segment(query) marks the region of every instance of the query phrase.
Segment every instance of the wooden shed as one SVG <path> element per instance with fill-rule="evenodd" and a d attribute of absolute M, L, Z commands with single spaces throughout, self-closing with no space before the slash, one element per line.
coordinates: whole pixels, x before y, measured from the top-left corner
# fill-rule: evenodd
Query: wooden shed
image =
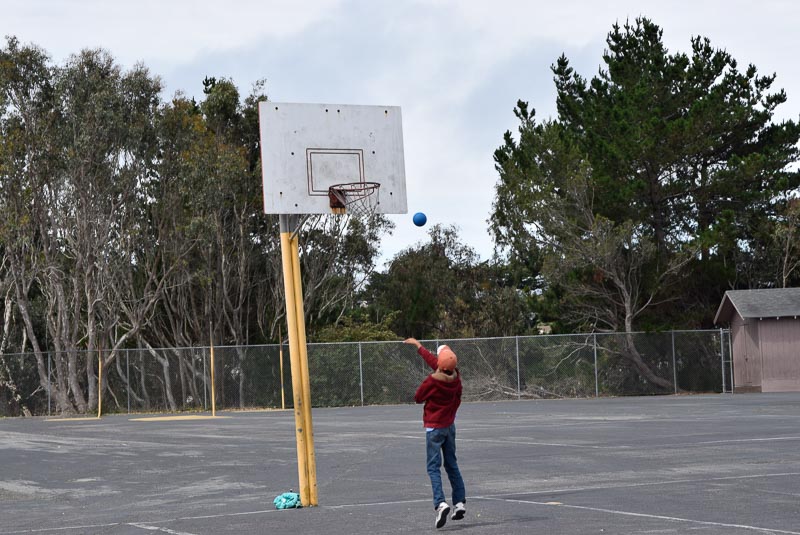
<path fill-rule="evenodd" d="M 785 288 L 783 289 L 735 290 L 726 292 L 715 316 L 715 323 L 719 325 L 729 324 L 731 329 L 734 381 L 734 392 L 771 392 L 800 391 L 800 288 Z"/>

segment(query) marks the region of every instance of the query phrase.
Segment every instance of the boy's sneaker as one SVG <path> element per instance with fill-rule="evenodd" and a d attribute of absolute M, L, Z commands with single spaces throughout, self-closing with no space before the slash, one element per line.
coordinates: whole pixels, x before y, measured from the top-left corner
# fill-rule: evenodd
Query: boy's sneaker
<path fill-rule="evenodd" d="M 463 502 L 457 502 L 454 507 L 454 511 L 450 519 L 456 520 L 460 520 L 464 518 L 466 510 Z"/>
<path fill-rule="evenodd" d="M 435 525 L 437 529 L 443 527 L 447 520 L 447 516 L 450 510 L 450 506 L 445 502 L 441 502 L 436 510 L 436 520 Z"/>

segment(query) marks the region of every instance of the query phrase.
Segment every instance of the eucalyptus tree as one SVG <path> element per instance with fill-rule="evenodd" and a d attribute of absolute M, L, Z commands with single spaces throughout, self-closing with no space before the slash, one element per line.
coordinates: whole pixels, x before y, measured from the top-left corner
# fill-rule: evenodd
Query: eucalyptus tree
<path fill-rule="evenodd" d="M 203 399 L 198 391 L 197 380 L 205 380 L 192 355 L 188 355 L 178 349 L 207 344 L 210 307 L 208 286 L 213 277 L 204 267 L 206 263 L 199 261 L 209 248 L 209 230 L 205 215 L 205 200 L 210 196 L 207 186 L 208 174 L 204 166 L 198 163 L 210 145 L 209 138 L 202 115 L 195 102 L 178 93 L 170 102 L 163 105 L 158 117 L 159 157 L 155 171 L 156 179 L 150 183 L 147 205 L 150 239 L 159 261 L 150 265 L 165 279 L 164 298 L 158 303 L 156 312 L 136 341 L 144 346 L 169 348 L 178 366 L 178 377 L 181 390 L 181 399 Z M 140 353 L 135 368 L 138 372 L 139 382 L 128 386 L 140 404 L 147 406 L 149 402 L 147 386 L 144 382 L 145 356 Z M 159 361 L 165 373 L 169 368 L 169 357 L 149 349 L 148 353 Z"/>
<path fill-rule="evenodd" d="M 26 356 L 17 354 L 16 359 L 7 354 L 14 342 L 14 314 L 13 283 L 9 267 L 8 257 L 3 253 L 5 248 L 0 243 L 0 295 L 2 299 L 0 303 L 0 416 L 8 414 L 23 414 L 30 417 L 31 412 L 17 381 L 25 375 L 19 370 L 27 364 Z M 14 360 L 18 362 L 18 366 L 14 366 Z"/>
<path fill-rule="evenodd" d="M 236 362 L 228 362 L 224 353 L 220 353 L 220 367 L 238 383 L 239 403 L 244 401 L 246 345 L 258 338 L 257 321 L 263 311 L 273 309 L 269 302 L 260 299 L 274 294 L 259 289 L 274 287 L 280 276 L 263 257 L 277 249 L 277 221 L 262 214 L 257 103 L 265 99 L 262 83 L 256 83 L 251 94 L 242 100 L 238 89 L 230 79 L 205 78 L 204 83 L 204 99 L 198 104 L 177 98 L 166 112 L 163 158 L 160 168 L 164 179 L 181 184 L 183 199 L 169 205 L 169 217 L 179 217 L 177 228 L 182 236 L 191 236 L 197 245 L 174 275 L 182 279 L 183 284 L 174 284 L 164 308 L 170 328 L 169 343 L 204 344 L 213 336 L 217 344 L 235 345 Z M 185 240 L 172 238 L 169 242 L 179 248 L 185 244 Z M 189 369 L 179 360 L 182 369 Z"/>
<path fill-rule="evenodd" d="M 46 193 L 52 189 L 53 176 L 59 169 L 58 150 L 53 140 L 58 118 L 55 104 L 54 73 L 47 54 L 37 46 L 21 44 L 15 37 L 9 37 L 0 53 L 0 190 L 3 216 L 0 220 L 0 236 L 12 291 L 5 303 L 17 308 L 23 329 L 17 351 L 32 350 L 41 389 L 50 389 L 46 349 L 47 330 L 42 328 L 37 313 L 43 307 L 38 281 L 45 269 L 42 250 L 53 236 L 51 232 L 42 233 L 40 224 L 47 212 Z M 56 403 L 61 407 L 71 407 L 67 394 L 66 373 L 58 373 L 57 378 Z"/>
<path fill-rule="evenodd" d="M 147 403 L 149 392 L 144 383 L 149 377 L 160 382 L 168 405 L 175 409 L 175 361 L 182 397 L 199 399 L 197 381 L 203 379 L 193 360 L 176 348 L 208 344 L 211 325 L 215 342 L 239 347 L 236 360 L 221 365 L 228 374 L 238 377 L 242 401 L 244 347 L 248 344 L 277 338 L 277 327 L 284 316 L 277 218 L 262 214 L 258 111 L 258 103 L 266 98 L 260 82 L 244 100 L 231 80 L 206 79 L 204 99 L 197 103 L 178 94 L 169 104 L 160 100 L 161 83 L 142 64 L 125 71 L 103 50 L 85 50 L 55 66 L 44 51 L 9 38 L 0 52 L 0 179 L 0 284 L 3 318 L 0 351 L 33 351 L 38 388 L 52 393 L 58 412 L 90 411 L 98 402 L 96 362 L 98 355 L 135 400 Z M 366 225 L 353 218 L 314 217 L 300 229 L 309 324 L 320 326 L 340 316 L 374 267 L 379 241 L 392 225 L 379 216 Z M 142 346 L 159 365 L 159 372 L 146 371 L 144 354 L 134 366 L 140 372 L 136 381 L 120 368 L 121 349 Z M 2 371 L 0 379 L 8 390 L 12 382 L 11 372 Z"/>
<path fill-rule="evenodd" d="M 238 382 L 238 401 L 243 404 L 247 353 L 246 346 L 254 341 L 278 338 L 278 325 L 284 319 L 282 269 L 277 218 L 262 214 L 258 103 L 266 98 L 259 83 L 244 100 L 231 80 L 208 78 L 204 81 L 204 100 L 198 103 L 179 97 L 165 107 L 162 116 L 163 139 L 158 169 L 160 188 L 170 187 L 173 194 L 161 192 L 154 196 L 162 206 L 161 215 L 172 220 L 171 234 L 160 239 L 165 254 L 174 257 L 190 242 L 195 244 L 174 272 L 150 331 L 172 348 L 207 343 L 211 326 L 215 343 L 234 346 L 234 362 L 223 351 L 217 352 L 224 379 Z M 339 316 L 374 266 L 380 235 L 391 227 L 386 218 L 376 217 L 368 225 L 347 217 L 318 216 L 307 219 L 300 229 L 301 259 L 308 325 L 312 329 Z M 192 389 L 192 363 L 184 360 L 176 350 L 183 390 Z"/>
<path fill-rule="evenodd" d="M 4 161 L 3 202 L 8 214 L 2 229 L 15 286 L 15 303 L 25 327 L 25 337 L 37 358 L 37 368 L 41 385 L 52 392 L 58 410 L 84 412 L 97 404 L 95 352 L 104 334 L 112 325 L 121 325 L 124 333 L 117 341 L 118 346 L 142 325 L 131 317 L 124 317 L 115 278 L 118 273 L 131 271 L 131 253 L 126 249 L 132 229 L 139 227 L 137 204 L 142 182 L 146 181 L 154 141 L 153 116 L 158 103 L 159 83 L 140 65 L 125 73 L 105 51 L 89 49 L 70 57 L 62 66 L 52 66 L 46 54 L 34 46 L 22 46 L 11 37 L 2 53 L 3 119 Z M 45 349 L 52 349 L 53 377 L 47 370 Z M 44 332 L 39 329 L 35 309 L 43 308 Z M 44 305 L 37 308 L 30 298 L 35 295 Z M 126 293 L 123 303 L 131 303 L 131 294 Z M 42 339 L 46 335 L 48 348 L 43 348 Z"/>
<path fill-rule="evenodd" d="M 119 332 L 104 359 L 106 366 L 116 357 L 116 351 L 141 329 L 161 294 L 158 280 L 146 277 L 140 280 L 135 273 L 146 268 L 149 258 L 139 254 L 147 223 L 141 209 L 152 174 L 156 145 L 155 118 L 159 103 L 160 82 L 141 64 L 125 72 L 106 51 L 85 50 L 70 58 L 58 72 L 56 86 L 61 116 L 60 141 L 64 156 L 63 195 L 56 197 L 51 225 L 63 232 L 61 256 L 52 263 L 68 261 L 63 276 L 47 277 L 45 287 L 59 305 L 55 315 L 59 326 L 53 339 L 73 361 L 75 348 L 85 347 L 89 409 L 96 406 L 97 396 L 93 353 L 115 327 Z M 72 390 L 78 407 L 82 411 L 79 383 L 73 382 Z M 60 304 L 65 297 L 69 309 Z"/>

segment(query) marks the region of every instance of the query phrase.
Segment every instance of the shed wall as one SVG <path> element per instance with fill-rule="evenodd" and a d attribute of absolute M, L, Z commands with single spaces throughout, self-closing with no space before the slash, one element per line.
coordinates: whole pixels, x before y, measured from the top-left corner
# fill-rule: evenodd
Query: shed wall
<path fill-rule="evenodd" d="M 781 318 L 779 319 L 765 319 L 758 322 L 758 338 L 760 342 L 760 352 L 762 356 L 762 392 L 800 391 L 800 319 Z"/>
<path fill-rule="evenodd" d="M 761 354 L 759 342 L 758 320 L 750 320 L 746 321 L 736 314 L 731 322 L 734 368 L 734 392 L 762 392 L 761 369 Z"/>

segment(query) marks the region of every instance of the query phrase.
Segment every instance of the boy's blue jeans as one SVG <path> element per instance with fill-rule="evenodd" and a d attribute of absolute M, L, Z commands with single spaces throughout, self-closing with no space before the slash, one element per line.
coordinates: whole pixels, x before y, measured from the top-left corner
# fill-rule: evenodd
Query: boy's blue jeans
<path fill-rule="evenodd" d="M 437 428 L 426 432 L 427 464 L 427 470 L 432 484 L 434 508 L 445 500 L 442 484 L 440 468 L 443 456 L 445 470 L 451 485 L 453 503 L 466 502 L 464 483 L 458 467 L 456 456 L 456 431 L 455 424 L 445 428 Z"/>

